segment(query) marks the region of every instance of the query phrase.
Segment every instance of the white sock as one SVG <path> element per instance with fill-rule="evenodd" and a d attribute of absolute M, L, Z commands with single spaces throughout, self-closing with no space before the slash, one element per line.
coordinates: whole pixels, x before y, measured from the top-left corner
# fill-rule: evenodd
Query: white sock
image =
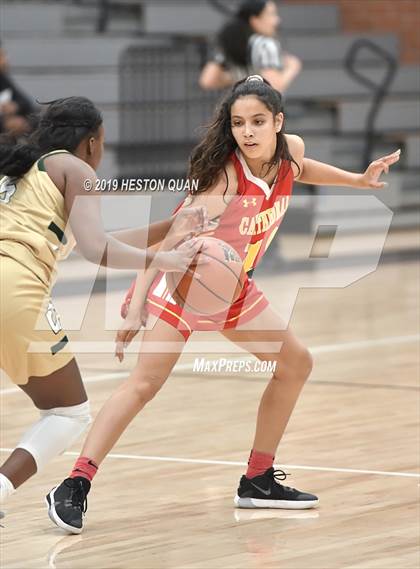
<path fill-rule="evenodd" d="M 15 492 L 15 489 L 12 483 L 6 476 L 1 473 L 0 474 L 0 504 L 3 504 L 6 500 L 8 498 Z"/>

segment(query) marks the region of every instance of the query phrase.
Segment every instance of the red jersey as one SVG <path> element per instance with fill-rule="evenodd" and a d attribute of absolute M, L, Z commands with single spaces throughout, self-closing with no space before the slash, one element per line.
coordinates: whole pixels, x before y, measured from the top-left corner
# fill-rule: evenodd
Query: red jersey
<path fill-rule="evenodd" d="M 239 149 L 230 156 L 236 171 L 238 182 L 238 191 L 220 218 L 219 226 L 211 235 L 228 243 L 235 249 L 244 261 L 245 273 L 253 270 L 261 259 L 275 235 L 282 221 L 289 204 L 293 183 L 293 173 L 290 162 L 282 161 L 275 180 L 271 187 L 264 181 L 253 175 L 241 153 Z"/>
<path fill-rule="evenodd" d="M 186 341 L 193 330 L 218 330 L 232 328 L 245 323 L 256 316 L 268 305 L 268 301 L 251 278 L 254 269 L 266 251 L 282 221 L 289 204 L 293 183 L 293 173 L 290 162 L 282 161 L 277 176 L 271 187 L 264 181 L 254 176 L 251 172 L 239 150 L 230 156 L 236 171 L 238 182 L 237 192 L 219 219 L 219 225 L 214 231 L 205 235 L 218 238 L 230 244 L 238 253 L 244 262 L 244 269 L 249 274 L 239 298 L 224 312 L 210 316 L 202 317 L 190 313 L 178 305 L 170 295 L 166 285 L 165 273 L 159 272 L 150 288 L 147 299 L 149 310 L 181 331 Z M 134 288 L 134 282 L 122 307 L 122 314 L 125 318 Z M 184 204 L 180 204 L 175 211 L 179 210 Z"/>

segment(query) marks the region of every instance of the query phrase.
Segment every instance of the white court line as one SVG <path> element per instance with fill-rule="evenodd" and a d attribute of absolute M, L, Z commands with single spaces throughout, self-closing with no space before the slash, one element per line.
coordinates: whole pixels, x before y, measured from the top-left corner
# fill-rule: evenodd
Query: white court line
<path fill-rule="evenodd" d="M 357 342 L 352 342 L 337 344 L 331 344 L 316 346 L 308 349 L 313 355 L 320 354 L 379 346 L 391 344 L 399 344 L 416 342 L 420 342 L 420 335 L 410 335 L 406 336 L 388 337 L 373 340 L 368 340 Z M 130 372 L 128 371 L 119 371 L 106 374 L 95 375 L 84 378 L 84 383 L 95 383 L 110 380 L 120 379 L 128 376 Z M 174 371 L 187 371 L 192 370 L 193 362 L 186 364 L 178 364 L 174 367 Z M 13 387 L 0 390 L 0 396 L 20 392 L 19 388 Z M 249 354 L 244 354 L 240 357 L 229 361 L 240 361 L 253 357 Z"/>
<path fill-rule="evenodd" d="M 139 460 L 182 463 L 193 464 L 221 465 L 228 466 L 246 466 L 247 462 L 213 460 L 169 457 L 121 454 L 112 453 L 106 456 L 109 458 L 118 459 Z M 328 467 L 309 466 L 282 464 L 283 465 L 275 465 L 285 469 L 290 469 L 326 472 L 337 472 L 355 474 L 367 474 L 385 476 L 420 478 L 420 474 L 414 473 L 369 470 Z M 62 454 L 69 456 L 80 456 L 80 453 L 68 451 Z M 0 448 L 0 452 L 10 452 L 14 449 L 8 448 Z"/>
<path fill-rule="evenodd" d="M 355 342 L 350 342 L 346 343 L 316 346 L 313 348 L 309 348 L 312 354 L 316 354 L 350 350 L 363 348 L 367 348 L 392 344 L 399 344 L 416 342 L 420 342 L 420 335 L 409 335 L 407 336 L 387 337 L 378 339 Z"/>

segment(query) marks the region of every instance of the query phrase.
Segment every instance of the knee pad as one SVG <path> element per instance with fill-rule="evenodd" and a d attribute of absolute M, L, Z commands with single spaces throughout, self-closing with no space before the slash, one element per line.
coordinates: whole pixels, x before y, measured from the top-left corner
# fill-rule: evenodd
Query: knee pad
<path fill-rule="evenodd" d="M 88 401 L 87 402 L 74 406 L 54 408 L 49 410 L 42 410 L 40 413 L 41 417 L 39 421 L 32 426 L 23 436 L 17 447 L 25 450 L 33 456 L 37 466 L 37 471 L 39 471 L 52 459 L 61 454 L 74 443 L 79 436 L 83 433 L 91 422 L 90 405 Z"/>

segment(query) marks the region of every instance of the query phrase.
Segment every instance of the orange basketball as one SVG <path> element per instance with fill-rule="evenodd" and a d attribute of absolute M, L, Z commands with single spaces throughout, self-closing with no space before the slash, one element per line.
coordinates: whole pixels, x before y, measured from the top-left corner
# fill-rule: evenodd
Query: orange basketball
<path fill-rule="evenodd" d="M 192 270 L 197 270 L 202 279 L 193 278 L 191 274 L 183 274 L 172 272 L 166 274 L 168 290 L 175 301 L 187 311 L 201 315 L 209 315 L 226 310 L 238 298 L 245 283 L 246 275 L 243 269 L 243 262 L 235 249 L 225 242 L 216 238 L 207 237 L 203 238 L 205 245 L 204 250 L 198 253 L 196 260 L 201 257 L 209 261 L 205 264 L 191 267 Z"/>

